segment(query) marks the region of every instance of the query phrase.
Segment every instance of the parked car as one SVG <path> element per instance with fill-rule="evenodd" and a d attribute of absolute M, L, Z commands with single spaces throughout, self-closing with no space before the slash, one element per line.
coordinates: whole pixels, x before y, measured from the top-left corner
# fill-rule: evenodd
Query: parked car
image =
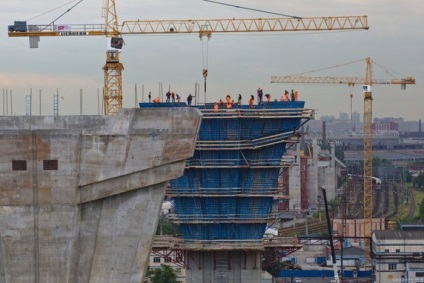
<path fill-rule="evenodd" d="M 294 283 L 302 283 L 302 280 L 299 278 L 295 278 L 294 281 Z"/>

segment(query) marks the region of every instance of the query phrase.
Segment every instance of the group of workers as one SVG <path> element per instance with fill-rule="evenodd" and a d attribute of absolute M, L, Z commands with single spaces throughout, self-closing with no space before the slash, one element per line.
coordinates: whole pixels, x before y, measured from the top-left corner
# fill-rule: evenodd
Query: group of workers
<path fill-rule="evenodd" d="M 280 99 L 280 102 L 289 101 L 298 101 L 298 92 L 297 90 L 295 91 L 292 89 L 290 94 L 286 89 Z M 263 90 L 260 88 L 258 88 L 257 91 L 257 96 L 258 104 L 262 103 L 263 101 Z M 264 95 L 267 100 L 267 102 L 271 102 L 271 95 L 267 93 L 267 94 Z M 253 95 L 252 95 L 248 105 L 254 105 L 250 103 L 252 100 L 252 103 L 254 100 Z"/>
<path fill-rule="evenodd" d="M 289 94 L 289 93 L 286 89 L 284 94 L 281 98 L 280 101 L 298 101 L 298 91 L 293 91 L 293 90 L 292 88 L 290 95 Z"/>
<path fill-rule="evenodd" d="M 225 104 L 225 108 L 229 109 L 232 108 L 235 103 L 234 100 L 232 100 L 230 95 L 226 95 L 225 103 L 221 98 L 218 102 L 214 104 L 214 110 L 217 111 L 221 108 L 224 108 L 224 104 Z M 298 99 L 298 91 L 293 91 L 292 89 L 290 94 L 286 89 L 284 93 L 280 98 L 280 102 L 297 101 Z M 271 102 L 271 94 L 267 93 L 268 94 L 263 95 L 263 90 L 260 88 L 258 88 L 257 93 L 257 103 L 260 104 L 263 102 L 263 96 L 265 96 L 267 102 Z M 255 99 L 254 95 L 251 95 L 249 100 L 248 102 L 249 106 L 254 107 L 255 103 Z M 241 103 L 242 97 L 240 93 L 238 96 L 238 100 L 237 105 L 241 105 Z"/>
<path fill-rule="evenodd" d="M 169 91 L 166 94 L 166 103 L 170 103 L 172 100 L 172 103 L 176 103 L 174 102 L 180 103 L 181 101 L 181 96 L 177 93 Z M 160 103 L 160 99 L 159 96 L 157 96 L 152 100 L 151 92 L 149 92 L 148 97 L 149 104 L 150 103 Z M 187 103 L 190 107 L 193 97 L 190 93 L 187 98 Z"/>
<path fill-rule="evenodd" d="M 286 89 L 280 99 L 281 102 L 288 101 L 298 101 L 298 94 L 297 90 L 295 91 L 292 89 L 290 94 Z M 262 103 L 263 101 L 263 90 L 260 88 L 258 88 L 257 91 L 258 103 Z M 271 95 L 269 94 L 265 94 L 265 96 L 267 100 L 267 102 L 270 102 L 271 100 Z"/>
<path fill-rule="evenodd" d="M 217 111 L 221 108 L 225 108 L 229 109 L 234 106 L 235 102 L 230 95 L 226 95 L 225 102 L 221 99 L 216 103 L 214 105 L 214 110 Z M 298 101 L 298 90 L 295 91 L 292 89 L 290 94 L 286 89 L 280 99 L 280 102 Z M 166 102 L 168 103 L 172 101 L 173 103 L 177 102 L 180 103 L 181 99 L 180 95 L 174 92 L 168 91 L 166 94 Z M 260 87 L 257 90 L 257 104 L 262 104 L 264 95 L 267 102 L 271 102 L 271 94 L 267 93 L 263 95 L 263 91 Z M 150 103 L 160 103 L 160 100 L 158 96 L 151 100 L 151 92 L 149 92 L 148 98 Z M 252 94 L 248 102 L 249 106 L 254 107 L 255 103 L 255 98 Z M 190 93 L 187 98 L 187 102 L 188 106 L 192 106 L 191 105 L 193 97 Z M 242 95 L 238 93 L 238 98 L 237 105 L 242 105 Z"/>

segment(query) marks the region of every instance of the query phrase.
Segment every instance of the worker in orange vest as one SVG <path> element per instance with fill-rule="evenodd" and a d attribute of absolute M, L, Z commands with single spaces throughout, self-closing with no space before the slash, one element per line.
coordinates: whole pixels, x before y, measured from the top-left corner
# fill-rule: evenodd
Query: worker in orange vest
<path fill-rule="evenodd" d="M 289 93 L 286 89 L 284 95 L 284 96 L 282 100 L 283 101 L 290 101 Z"/>
<path fill-rule="evenodd" d="M 214 112 L 218 112 L 219 111 L 219 107 L 218 103 L 215 103 L 214 106 Z"/>
<path fill-rule="evenodd" d="M 251 106 L 252 109 L 254 106 L 254 97 L 252 94 L 251 97 L 249 101 L 249 105 Z"/>

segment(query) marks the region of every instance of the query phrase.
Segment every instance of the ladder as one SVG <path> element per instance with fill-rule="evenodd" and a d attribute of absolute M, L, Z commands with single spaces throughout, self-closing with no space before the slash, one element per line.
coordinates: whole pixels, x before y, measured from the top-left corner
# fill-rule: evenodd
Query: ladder
<path fill-rule="evenodd" d="M 218 257 L 216 263 L 216 282 L 219 283 L 227 283 L 228 281 L 228 272 L 227 261 L 225 257 Z"/>

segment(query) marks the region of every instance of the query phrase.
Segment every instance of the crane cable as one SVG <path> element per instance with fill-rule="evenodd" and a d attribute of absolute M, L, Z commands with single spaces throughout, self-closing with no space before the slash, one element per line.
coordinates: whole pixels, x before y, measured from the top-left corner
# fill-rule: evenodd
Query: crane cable
<path fill-rule="evenodd" d="M 29 21 L 44 15 L 61 8 L 68 5 L 69 4 L 77 1 L 78 0 L 75 0 L 68 2 L 62 5 L 52 9 L 40 14 L 26 20 L 27 21 Z M 82 0 L 79 1 L 79 2 L 65 12 L 64 14 L 68 12 L 74 7 L 82 1 Z M 61 17 L 64 15 L 62 14 L 60 17 Z"/>
<path fill-rule="evenodd" d="M 200 33 L 200 37 L 202 42 L 202 52 L 203 70 L 204 84 L 204 88 L 205 104 L 206 102 L 206 82 L 208 74 L 208 42 L 210 38 L 211 34 L 211 31 L 208 31 L 206 25 L 206 30 L 202 30 Z M 280 13 L 271 12 L 263 10 L 245 7 L 221 2 L 209 0 L 204 0 L 202 1 L 233 7 L 248 10 L 265 13 L 293 18 L 298 19 L 302 19 L 301 17 L 282 14 Z M 209 37 L 205 44 L 203 39 L 204 35 L 205 36 Z"/>
<path fill-rule="evenodd" d="M 68 9 L 53 20 L 42 29 L 40 30 L 42 31 L 46 29 L 59 19 L 69 12 L 75 7 L 83 1 L 84 0 L 79 0 L 78 2 L 69 8 Z M 38 15 L 31 18 L 26 21 L 28 21 L 36 18 L 51 12 L 63 7 L 71 3 L 77 1 L 75 0 L 73 1 L 67 2 L 67 3 L 50 10 Z"/>
<path fill-rule="evenodd" d="M 206 102 L 206 96 L 207 84 L 206 84 L 208 73 L 208 45 L 211 34 L 211 33 L 206 30 L 202 32 L 201 31 L 200 36 L 202 47 L 202 62 L 203 70 L 204 84 L 204 88 L 205 104 Z M 205 41 L 204 38 L 206 35 L 207 39 Z M 207 25 L 206 28 L 207 30 Z"/>
<path fill-rule="evenodd" d="M 48 28 L 46 27 L 52 24 L 56 21 L 62 17 L 67 13 L 69 12 L 80 3 L 84 0 L 81 0 L 79 1 L 75 4 L 72 6 L 67 10 L 57 17 L 46 26 L 45 28 Z"/>
<path fill-rule="evenodd" d="M 279 13 L 271 12 L 263 10 L 251 8 L 239 6 L 237 5 L 233 5 L 231 4 L 214 1 L 208 0 L 203 0 L 203 1 L 217 4 L 229 6 L 237 8 L 249 10 L 259 12 L 271 14 L 275 15 L 288 17 L 298 19 L 302 19 L 301 17 L 288 15 L 283 14 Z"/>
<path fill-rule="evenodd" d="M 311 73 L 313 73 L 325 70 L 336 68 L 352 64 L 365 61 L 367 59 L 361 59 L 354 61 L 345 63 L 327 67 L 304 72 L 285 76 L 286 77 L 292 77 L 299 76 Z M 393 74 L 395 73 L 400 75 L 402 75 L 397 72 L 381 65 L 382 64 L 379 64 L 373 60 L 372 61 L 373 65 L 375 65 L 377 66 L 387 74 L 393 78 L 397 77 Z"/>
<path fill-rule="evenodd" d="M 332 66 L 319 69 L 317 69 L 305 72 L 289 75 L 285 76 L 287 77 L 291 77 L 298 76 L 311 73 L 317 72 L 330 69 L 339 67 L 351 64 L 360 62 L 365 60 L 366 59 L 362 59 L 360 60 L 354 61 L 337 65 Z"/>

